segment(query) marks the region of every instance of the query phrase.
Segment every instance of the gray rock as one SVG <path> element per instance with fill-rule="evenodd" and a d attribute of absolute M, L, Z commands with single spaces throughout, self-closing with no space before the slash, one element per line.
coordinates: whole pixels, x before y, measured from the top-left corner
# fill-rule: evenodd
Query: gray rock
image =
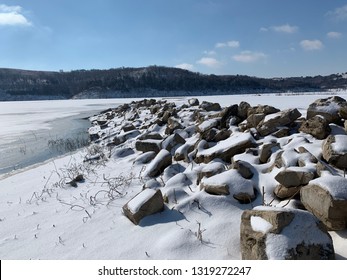
<path fill-rule="evenodd" d="M 318 260 L 335 259 L 335 256 L 332 238 L 319 221 L 309 212 L 296 209 L 269 207 L 258 207 L 252 210 L 247 210 L 243 212 L 241 219 L 241 228 L 240 237 L 242 260 L 265 260 L 269 259 L 273 260 L 277 259 L 288 260 Z"/>
<path fill-rule="evenodd" d="M 316 138 L 321 140 L 326 138 L 331 132 L 331 129 L 327 120 L 323 117 L 319 115 L 317 115 L 307 120 L 302 123 L 299 129 L 300 132 L 308 133 Z"/>
<path fill-rule="evenodd" d="M 138 225 L 141 220 L 142 219 L 147 216 L 162 211 L 164 207 L 164 202 L 162 194 L 160 190 L 145 189 L 125 204 L 122 209 L 126 217 L 136 225 Z"/>
<path fill-rule="evenodd" d="M 248 109 L 247 115 L 249 116 L 255 114 L 260 114 L 267 115 L 279 112 L 280 110 L 272 106 L 266 105 L 257 105 L 259 106 L 252 107 Z"/>

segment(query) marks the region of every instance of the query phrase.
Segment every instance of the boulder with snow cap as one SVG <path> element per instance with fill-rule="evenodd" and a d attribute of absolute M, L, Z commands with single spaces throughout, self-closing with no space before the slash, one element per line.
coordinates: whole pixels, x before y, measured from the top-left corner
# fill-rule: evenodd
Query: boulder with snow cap
<path fill-rule="evenodd" d="M 269 207 L 261 206 L 253 209 L 244 211 L 241 218 L 241 229 L 240 233 L 241 253 L 243 260 L 322 260 L 335 259 L 333 243 L 331 237 L 319 220 L 310 213 L 306 211 L 296 209 Z"/>
<path fill-rule="evenodd" d="M 225 167 L 221 162 L 211 162 L 200 168 L 197 172 L 197 180 L 196 184 L 198 185 L 202 179 L 203 178 L 205 177 L 208 178 L 217 174 L 219 174 L 225 171 L 226 168 Z"/>
<path fill-rule="evenodd" d="M 127 218 L 131 221 L 137 226 L 143 218 L 149 215 L 162 211 L 164 207 L 164 202 L 162 194 L 160 190 L 145 189 L 134 197 L 123 206 L 123 212 Z"/>
<path fill-rule="evenodd" d="M 215 146 L 205 149 L 200 149 L 197 153 L 195 161 L 198 163 L 203 163 L 201 162 L 207 163 L 211 161 L 216 158 L 219 158 L 225 161 L 230 163 L 234 155 L 245 152 L 247 148 L 255 147 L 256 143 L 254 139 L 250 133 L 233 133 L 230 137 L 217 143 Z"/>
<path fill-rule="evenodd" d="M 188 100 L 188 104 L 191 106 L 199 106 L 199 100 L 196 98 L 191 98 L 189 99 Z"/>
<path fill-rule="evenodd" d="M 212 176 L 208 178 L 203 178 L 200 184 L 200 188 L 205 190 L 208 193 L 218 195 L 227 195 L 231 194 L 235 199 L 242 203 L 249 203 L 255 198 L 255 194 L 253 185 L 252 181 L 244 178 L 239 174 L 237 170 L 231 169 L 216 175 Z"/>
<path fill-rule="evenodd" d="M 308 185 L 302 188 L 300 192 L 302 204 L 326 225 L 330 230 L 341 230 L 347 228 L 347 179 L 339 176 L 325 175 L 321 177 L 311 181 Z"/>
<path fill-rule="evenodd" d="M 151 177 L 155 177 L 159 175 L 163 172 L 165 168 L 172 164 L 172 158 L 171 153 L 164 149 L 162 149 L 150 163 L 150 164 L 147 165 L 145 172 L 145 176 Z"/>
<path fill-rule="evenodd" d="M 346 107 L 347 105 L 347 104 L 346 100 L 338 96 L 332 96 L 334 97 L 319 99 L 317 100 L 311 104 L 309 106 L 307 110 L 307 117 L 305 118 L 309 119 L 317 115 L 321 115 L 322 116 L 326 119 L 328 123 L 339 123 L 341 118 L 339 114 L 341 107 Z"/>
<path fill-rule="evenodd" d="M 323 141 L 322 146 L 322 155 L 325 160 L 330 164 L 338 168 L 342 169 L 346 169 L 347 167 L 347 135 L 330 135 Z"/>
<path fill-rule="evenodd" d="M 261 136 L 265 136 L 277 131 L 278 127 L 280 127 L 288 125 L 292 123 L 301 116 L 301 114 L 296 108 L 294 109 L 290 109 L 286 110 L 276 113 L 267 115 L 257 126 L 257 130 Z"/>
<path fill-rule="evenodd" d="M 177 133 L 173 133 L 173 134 L 168 136 L 165 140 L 163 140 L 162 144 L 162 148 L 167 150 L 170 152 L 175 148 L 184 144 L 185 144 L 186 141 L 178 134 Z"/>

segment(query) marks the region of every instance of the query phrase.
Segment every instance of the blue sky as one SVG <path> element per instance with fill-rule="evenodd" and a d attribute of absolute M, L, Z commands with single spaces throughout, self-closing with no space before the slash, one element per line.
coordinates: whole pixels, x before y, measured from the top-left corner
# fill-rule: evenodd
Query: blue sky
<path fill-rule="evenodd" d="M 289 1 L 269 0 L 75 0 L 6 0 L 0 1 L 0 67 L 39 70 L 48 70 L 105 69 L 121 67 L 138 67 L 152 65 L 174 66 L 209 74 L 242 74 L 261 77 L 278 77 L 324 75 L 347 72 L 347 1 L 331 0 L 293 0 Z"/>

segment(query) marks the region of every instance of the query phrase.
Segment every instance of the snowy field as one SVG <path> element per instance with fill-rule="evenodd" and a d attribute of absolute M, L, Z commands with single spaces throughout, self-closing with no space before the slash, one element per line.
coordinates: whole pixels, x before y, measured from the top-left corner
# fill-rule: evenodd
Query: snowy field
<path fill-rule="evenodd" d="M 114 151 L 110 160 L 97 166 L 83 166 L 87 179 L 75 188 L 65 185 L 65 180 L 82 164 L 88 150 L 84 149 L 27 169 L 0 180 L 0 259 L 89 259 L 93 260 L 100 259 L 162 259 L 240 259 L 240 216 L 243 210 L 253 208 L 250 204 L 234 204 L 225 196 L 212 196 L 194 188 L 187 199 L 184 194 L 177 193 L 177 199 L 188 203 L 181 202 L 179 209 L 166 207 L 164 212 L 144 218 L 137 227 L 122 214 L 122 207 L 129 199 L 142 190 L 141 166 L 133 163 L 139 154 L 121 156 Z M 94 110 L 104 110 L 117 104 L 131 102 L 126 99 L 83 100 L 24 102 L 12 102 L 0 103 L 0 120 L 1 124 L 0 141 L 8 141 L 29 131 L 45 128 L 50 129 L 49 124 L 51 120 Z M 271 105 L 280 109 L 297 108 L 305 116 L 308 105 L 319 98 L 330 97 L 333 93 L 314 93 L 301 95 L 245 95 L 196 97 L 201 101 L 206 100 L 220 103 L 222 107 L 246 101 L 253 106 L 260 104 Z M 347 230 L 331 233 L 333 240 L 337 259 L 347 259 Z M 105 196 L 106 184 L 120 184 L 119 195 L 115 200 Z M 180 105 L 186 103 L 188 98 L 167 99 Z M 347 92 L 338 92 L 339 97 L 347 99 Z M 318 142 L 312 154 L 320 154 Z M 265 176 L 259 181 L 266 182 Z M 202 241 L 197 238 L 200 232 Z M 162 178 L 167 182 L 171 178 Z M 44 117 L 38 112 L 45 112 Z M 261 202 L 256 199 L 255 204 Z"/>

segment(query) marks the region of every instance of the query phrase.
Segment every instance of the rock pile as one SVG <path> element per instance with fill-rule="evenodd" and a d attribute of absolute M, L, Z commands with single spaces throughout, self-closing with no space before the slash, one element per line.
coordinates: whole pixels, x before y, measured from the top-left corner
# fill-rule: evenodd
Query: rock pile
<path fill-rule="evenodd" d="M 344 131 L 344 124 L 347 119 L 347 102 L 340 97 L 335 96 L 327 99 L 320 99 L 310 105 L 305 119 L 297 108 L 282 110 L 266 105 L 251 106 L 246 101 L 223 108 L 219 104 L 204 101 L 200 103 L 196 98 L 189 99 L 187 103 L 180 105 L 163 100 L 141 100 L 110 109 L 91 119 L 93 126 L 89 129 L 90 139 L 112 152 L 123 147 L 130 149 L 138 156 L 133 163 L 144 165 L 143 180 L 147 182 L 144 186 L 145 190 L 127 203 L 123 208 L 123 212 L 133 223 L 138 224 L 143 217 L 163 210 L 162 198 L 165 197 L 165 202 L 169 206 L 180 197 L 186 198 L 192 188 L 212 196 L 227 196 L 234 205 L 247 204 L 251 207 L 263 204 L 280 205 L 289 205 L 284 208 L 275 207 L 245 211 L 242 216 L 241 229 L 241 240 L 242 258 L 247 259 L 268 259 L 272 258 L 295 259 L 334 259 L 334 251 L 330 237 L 325 228 L 333 231 L 347 228 L 347 180 L 343 177 L 347 164 L 347 135 Z M 303 227 L 307 229 L 308 235 L 294 243 L 286 244 L 271 244 L 272 240 L 289 238 L 288 234 L 298 235 L 295 230 Z M 306 211 L 289 208 L 294 204 L 298 205 Z M 320 237 L 314 242 L 310 235 Z M 283 255 L 272 253 L 275 249 Z"/>

